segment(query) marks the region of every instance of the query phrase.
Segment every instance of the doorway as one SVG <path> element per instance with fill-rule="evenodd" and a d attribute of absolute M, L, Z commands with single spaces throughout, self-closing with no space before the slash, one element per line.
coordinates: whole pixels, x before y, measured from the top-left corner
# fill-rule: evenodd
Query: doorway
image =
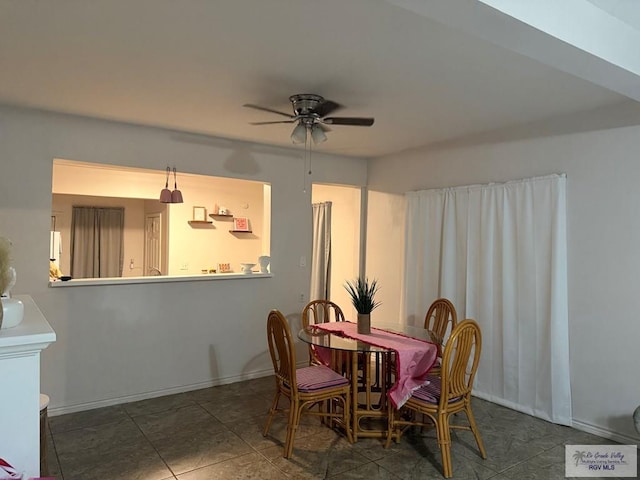
<path fill-rule="evenodd" d="M 312 184 L 312 203 L 331 202 L 331 256 L 330 265 L 331 277 L 329 281 L 329 299 L 340 306 L 346 316 L 351 319 L 355 318 L 355 310 L 352 306 L 350 298 L 343 286 L 347 280 L 351 280 L 357 277 L 360 268 L 361 202 L 361 188 L 320 184 Z"/>
<path fill-rule="evenodd" d="M 162 269 L 163 260 L 162 255 L 163 248 L 162 241 L 162 213 L 150 213 L 145 215 L 145 234 L 144 238 L 145 243 L 144 256 L 144 276 L 154 276 L 163 274 Z"/>

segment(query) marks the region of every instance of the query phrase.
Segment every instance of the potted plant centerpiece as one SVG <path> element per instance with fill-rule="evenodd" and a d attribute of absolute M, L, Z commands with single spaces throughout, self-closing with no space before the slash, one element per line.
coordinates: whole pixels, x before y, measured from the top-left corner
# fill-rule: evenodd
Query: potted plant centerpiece
<path fill-rule="evenodd" d="M 371 311 L 380 305 L 380 302 L 374 300 L 375 294 L 380 289 L 376 279 L 370 282 L 367 278 L 358 277 L 354 282 L 347 281 L 344 286 L 351 298 L 353 305 L 358 313 L 358 318 L 357 323 L 358 327 L 357 332 L 363 334 L 370 334 L 370 317 Z"/>

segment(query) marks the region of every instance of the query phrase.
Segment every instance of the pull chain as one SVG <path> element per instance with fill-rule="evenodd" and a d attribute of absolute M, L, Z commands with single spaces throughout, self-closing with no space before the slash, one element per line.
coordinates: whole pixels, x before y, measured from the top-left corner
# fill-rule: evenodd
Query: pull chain
<path fill-rule="evenodd" d="M 303 179 L 303 192 L 306 193 L 307 191 L 307 176 L 310 180 L 312 173 L 312 153 L 311 148 L 310 129 L 307 127 L 305 139 L 304 154 Z"/>
<path fill-rule="evenodd" d="M 306 193 L 307 191 L 307 173 L 306 175 L 307 167 L 307 150 L 308 136 L 305 135 L 305 141 L 303 159 L 303 192 Z"/>

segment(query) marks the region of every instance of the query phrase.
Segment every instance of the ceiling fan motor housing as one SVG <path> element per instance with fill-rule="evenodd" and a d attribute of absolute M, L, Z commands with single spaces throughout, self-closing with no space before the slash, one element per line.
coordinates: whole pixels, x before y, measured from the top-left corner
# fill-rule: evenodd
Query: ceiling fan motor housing
<path fill-rule="evenodd" d="M 290 102 L 291 101 L 295 115 L 310 115 L 313 110 L 319 105 L 324 102 L 324 98 L 321 96 L 313 94 L 297 94 L 289 97 Z"/>

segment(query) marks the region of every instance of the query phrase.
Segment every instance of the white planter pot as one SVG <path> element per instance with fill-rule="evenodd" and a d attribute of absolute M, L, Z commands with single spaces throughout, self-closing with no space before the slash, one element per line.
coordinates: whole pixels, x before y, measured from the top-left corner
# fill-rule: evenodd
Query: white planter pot
<path fill-rule="evenodd" d="M 0 329 L 12 328 L 18 325 L 24 319 L 24 304 L 20 300 L 13 298 L 1 297 L 3 314 Z"/>

